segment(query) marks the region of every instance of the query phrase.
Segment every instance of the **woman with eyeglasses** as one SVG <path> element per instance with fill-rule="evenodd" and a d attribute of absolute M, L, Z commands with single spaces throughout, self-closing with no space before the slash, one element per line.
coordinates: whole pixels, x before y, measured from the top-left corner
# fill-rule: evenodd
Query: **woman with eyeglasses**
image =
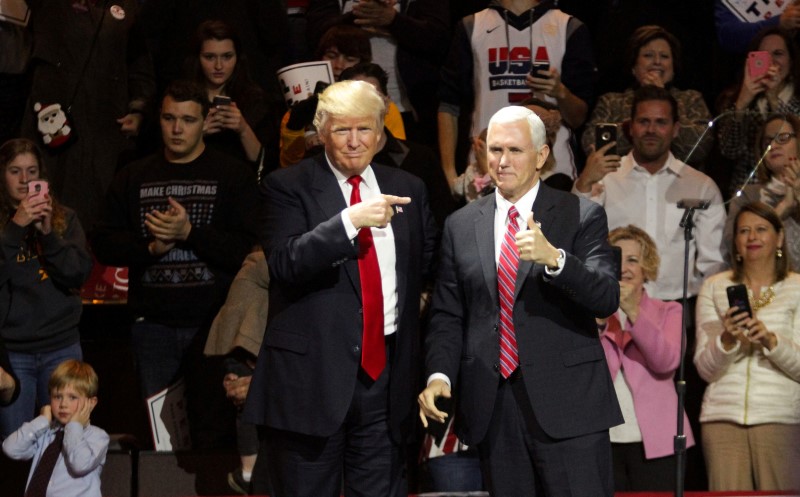
<path fill-rule="evenodd" d="M 798 50 L 792 34 L 776 27 L 762 31 L 752 42 L 751 51 L 768 53 L 768 66 L 762 74 L 757 71 L 754 64 L 744 64 L 738 84 L 723 92 L 720 98 L 721 110 L 727 113 L 719 122 L 718 138 L 722 155 L 732 161 L 732 167 L 728 193 L 735 194 L 744 184 L 763 151 L 753 150 L 753 141 L 769 115 L 775 113 L 799 115 L 800 111 L 800 63 L 798 59 Z M 759 178 L 753 178 L 753 182 L 758 182 Z"/>
<path fill-rule="evenodd" d="M 787 255 L 793 267 L 800 267 L 800 160 L 800 141 L 796 138 L 800 132 L 800 119 L 794 115 L 772 114 L 767 119 L 758 132 L 754 148 L 754 154 L 757 158 L 764 157 L 763 162 L 757 171 L 758 183 L 746 186 L 740 195 L 733 198 L 730 205 L 723 238 L 727 244 L 728 253 L 732 252 L 734 220 L 742 206 L 755 201 L 760 201 L 774 208 L 784 225 L 787 248 Z"/>

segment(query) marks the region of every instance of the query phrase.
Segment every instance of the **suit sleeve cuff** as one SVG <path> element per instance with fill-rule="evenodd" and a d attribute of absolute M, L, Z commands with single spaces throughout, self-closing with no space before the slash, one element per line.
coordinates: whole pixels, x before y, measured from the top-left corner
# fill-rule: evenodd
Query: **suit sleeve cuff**
<path fill-rule="evenodd" d="M 443 380 L 452 391 L 452 386 L 449 378 L 445 374 L 441 373 L 432 373 L 428 378 L 426 385 L 430 385 L 434 380 Z"/>
<path fill-rule="evenodd" d="M 547 276 L 551 278 L 559 275 L 562 271 L 565 265 L 566 255 L 563 249 L 558 249 L 560 255 L 557 260 L 558 268 L 552 271 L 548 266 L 545 265 L 545 272 Z"/>
<path fill-rule="evenodd" d="M 349 240 L 352 240 L 356 238 L 358 234 L 358 230 L 353 224 L 348 214 L 347 213 L 347 209 L 344 209 L 341 214 L 342 223 L 346 232 L 346 235 Z"/>

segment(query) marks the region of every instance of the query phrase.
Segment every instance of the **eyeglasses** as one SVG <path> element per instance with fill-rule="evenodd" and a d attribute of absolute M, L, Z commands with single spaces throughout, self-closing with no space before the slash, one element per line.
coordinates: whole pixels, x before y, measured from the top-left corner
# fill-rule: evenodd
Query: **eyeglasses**
<path fill-rule="evenodd" d="M 763 146 L 766 148 L 770 143 L 774 142 L 782 145 L 788 143 L 791 139 L 796 138 L 797 134 L 793 132 L 783 132 L 772 136 L 766 135 L 763 140 Z"/>

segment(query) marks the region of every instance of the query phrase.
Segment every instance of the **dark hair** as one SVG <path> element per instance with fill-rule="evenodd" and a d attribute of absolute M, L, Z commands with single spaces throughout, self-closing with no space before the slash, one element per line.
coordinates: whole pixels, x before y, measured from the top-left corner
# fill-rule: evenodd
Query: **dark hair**
<path fill-rule="evenodd" d="M 359 57 L 359 62 L 372 62 L 372 55 L 370 38 L 366 31 L 361 28 L 351 25 L 336 25 L 327 30 L 320 40 L 316 50 L 316 58 L 321 59 L 327 50 L 334 47 L 341 53 L 347 56 Z"/>
<path fill-rule="evenodd" d="M 24 154 L 30 154 L 34 156 L 39 168 L 39 178 L 45 181 L 48 177 L 47 170 L 41 150 L 33 141 L 22 138 L 8 140 L 0 148 L 0 204 L 0 228 L 7 225 L 17 207 L 8 192 L 5 173 L 6 169 L 15 158 Z M 52 201 L 52 226 L 55 233 L 62 237 L 67 227 L 65 208 L 56 200 L 52 191 L 49 194 Z"/>
<path fill-rule="evenodd" d="M 204 43 L 209 40 L 221 41 L 226 40 L 232 40 L 236 57 L 236 63 L 230 77 L 223 87 L 223 94 L 229 96 L 235 101 L 241 103 L 242 100 L 250 98 L 253 91 L 260 91 L 260 87 L 252 80 L 248 66 L 248 60 L 244 51 L 240 37 L 233 27 L 221 20 L 209 20 L 201 23 L 198 27 L 194 37 L 191 54 L 188 60 L 188 66 L 187 75 L 204 86 L 206 79 L 199 60 Z"/>
<path fill-rule="evenodd" d="M 670 103 L 672 118 L 675 123 L 679 122 L 678 110 L 678 106 L 677 102 L 670 92 L 666 89 L 652 85 L 646 85 L 637 89 L 634 93 L 631 109 L 631 120 L 635 119 L 639 104 L 648 101 L 664 101 Z"/>
<path fill-rule="evenodd" d="M 197 83 L 193 81 L 181 80 L 176 80 L 169 84 L 165 91 L 162 99 L 168 97 L 172 98 L 175 102 L 183 102 L 192 101 L 201 105 L 202 109 L 202 114 L 205 119 L 209 109 L 209 103 L 206 90 Z"/>
<path fill-rule="evenodd" d="M 371 77 L 375 78 L 378 82 L 379 86 L 378 90 L 385 96 L 388 96 L 388 92 L 387 88 L 388 82 L 388 75 L 382 67 L 377 64 L 370 62 L 362 62 L 342 71 L 340 78 L 341 81 L 354 79 L 356 76 Z"/>
<path fill-rule="evenodd" d="M 761 157 L 767 148 L 763 146 L 763 141 L 765 137 L 767 125 L 777 120 L 788 123 L 791 127 L 794 133 L 797 135 L 796 140 L 798 150 L 794 152 L 800 156 L 800 118 L 792 114 L 786 114 L 774 113 L 769 115 L 757 132 L 756 139 L 754 145 L 756 153 L 756 157 Z M 757 175 L 759 183 L 766 183 L 771 178 L 772 174 L 768 167 L 763 165 L 757 169 Z"/>
<path fill-rule="evenodd" d="M 730 241 L 733 248 L 731 255 L 731 265 L 733 272 L 733 280 L 736 282 L 743 282 L 743 262 L 737 251 L 735 240 L 738 230 L 738 222 L 743 213 L 749 212 L 763 218 L 771 224 L 777 233 L 784 232 L 784 237 L 782 245 L 778 248 L 784 253 L 782 257 L 775 257 L 775 262 L 776 282 L 784 280 L 791 269 L 787 247 L 786 237 L 783 224 L 780 218 L 773 208 L 763 202 L 757 201 L 743 205 L 736 215 L 734 222 L 733 239 Z"/>
<path fill-rule="evenodd" d="M 679 73 L 681 66 L 681 46 L 679 40 L 672 34 L 662 27 L 655 25 L 646 25 L 638 28 L 634 31 L 628 41 L 627 50 L 627 61 L 629 70 L 632 71 L 636 64 L 642 47 L 655 40 L 662 39 L 666 41 L 670 47 L 672 54 L 672 60 L 673 70 L 675 74 Z"/>

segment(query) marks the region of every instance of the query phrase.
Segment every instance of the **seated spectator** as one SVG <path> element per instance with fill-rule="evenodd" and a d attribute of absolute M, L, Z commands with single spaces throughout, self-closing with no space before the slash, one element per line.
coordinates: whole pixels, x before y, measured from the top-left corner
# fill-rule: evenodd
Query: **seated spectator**
<path fill-rule="evenodd" d="M 100 475 L 105 461 L 109 443 L 109 435 L 103 430 L 90 424 L 90 416 L 98 401 L 98 378 L 94 370 L 89 364 L 74 360 L 67 360 L 57 366 L 48 381 L 51 401 L 43 407 L 39 416 L 21 426 L 3 442 L 3 452 L 15 460 L 33 460 L 25 492 L 26 496 L 64 496 L 101 497 Z"/>
<path fill-rule="evenodd" d="M 652 238 L 640 228 L 631 225 L 614 229 L 609 235 L 609 244 L 621 248 L 620 310 L 607 319 L 598 319 L 601 341 L 623 415 L 626 423 L 610 429 L 615 488 L 616 492 L 652 490 L 667 491 L 673 489 L 675 473 L 674 441 L 678 400 L 673 379 L 680 362 L 682 309 L 679 303 L 662 301 L 648 296 L 643 284 L 657 277 L 660 261 L 657 248 Z M 689 447 L 695 444 L 688 420 L 684 413 L 684 430 Z"/>
<path fill-rule="evenodd" d="M 625 155 L 631 150 L 632 145 L 627 134 L 634 92 L 639 86 L 652 85 L 667 89 L 677 102 L 680 119 L 680 128 L 677 136 L 671 142 L 671 151 L 677 158 L 694 166 L 702 165 L 713 147 L 712 133 L 708 133 L 701 143 L 689 158 L 689 154 L 708 125 L 711 115 L 701 94 L 694 90 L 680 90 L 674 86 L 674 78 L 680 69 L 681 49 L 680 43 L 674 35 L 659 26 L 649 25 L 638 28 L 631 36 L 628 43 L 627 59 L 635 84 L 621 93 L 608 93 L 601 96 L 583 133 L 582 144 L 587 156 L 595 150 L 595 126 L 600 123 L 613 123 L 618 125 L 618 136 L 616 147 L 619 155 Z"/>
<path fill-rule="evenodd" d="M 751 50 L 769 52 L 771 60 L 768 70 L 762 75 L 752 76 L 747 64 L 743 64 L 739 82 L 733 87 L 725 91 L 720 99 L 722 110 L 730 112 L 720 122 L 718 138 L 722 154 L 733 161 L 728 192 L 732 194 L 745 187 L 750 180 L 759 158 L 753 147 L 757 133 L 770 113 L 790 114 L 800 114 L 800 85 L 795 84 L 800 78 L 800 62 L 798 58 L 798 50 L 789 33 L 778 28 L 770 28 L 760 33 L 751 43 Z"/>
<path fill-rule="evenodd" d="M 267 155 L 262 144 L 267 143 L 271 134 L 276 133 L 264 94 L 260 87 L 250 79 L 246 59 L 239 36 L 232 27 L 222 21 L 214 20 L 201 23 L 196 31 L 193 55 L 190 60 L 192 78 L 206 89 L 211 107 L 205 121 L 204 136 L 206 145 L 257 166 L 274 165 L 277 158 L 277 150 Z M 217 103 L 216 97 L 229 97 L 229 102 Z M 265 160 L 265 156 L 273 156 L 271 161 Z"/>
<path fill-rule="evenodd" d="M 361 62 L 370 62 L 373 58 L 368 34 L 363 30 L 357 27 L 348 25 L 330 27 L 318 44 L 316 53 L 318 60 L 330 61 L 335 80 L 339 81 L 342 71 Z M 317 96 L 313 95 L 305 100 L 298 102 L 284 115 L 280 129 L 280 167 L 286 167 L 297 163 L 305 157 L 307 149 L 321 145 L 312 124 L 317 104 Z"/>
<path fill-rule="evenodd" d="M 787 248 L 787 256 L 792 267 L 800 267 L 800 210 L 797 205 L 800 200 L 800 161 L 800 143 L 797 137 L 800 132 L 800 119 L 794 115 L 772 114 L 766 121 L 759 132 L 755 145 L 755 155 L 759 157 L 763 156 L 763 165 L 757 169 L 758 184 L 746 186 L 739 195 L 732 198 L 730 205 L 723 237 L 726 242 L 728 253 L 732 253 L 734 222 L 742 206 L 755 201 L 760 201 L 772 207 L 783 221 Z"/>
<path fill-rule="evenodd" d="M 248 255 L 232 283 L 225 302 L 212 323 L 204 351 L 205 356 L 225 356 L 225 375 L 222 382 L 227 396 L 237 408 L 237 447 L 241 464 L 240 468 L 228 474 L 228 483 L 232 490 L 245 495 L 269 493 L 266 489 L 252 488 L 251 480 L 259 449 L 259 442 L 256 426 L 241 420 L 241 410 L 245 401 L 267 323 L 268 307 L 269 272 L 263 250 L 257 250 Z"/>
<path fill-rule="evenodd" d="M 800 397 L 800 275 L 791 271 L 787 253 L 786 236 L 780 219 L 772 208 L 759 201 L 741 207 L 734 223 L 732 269 L 712 276 L 705 281 L 697 301 L 697 337 L 694 362 L 702 378 L 709 382 L 701 409 L 702 440 L 711 491 L 787 490 L 800 488 L 800 413 L 797 401 Z M 746 285 L 752 315 L 737 306 L 730 306 L 726 289 L 737 284 Z"/>
<path fill-rule="evenodd" d="M 82 358 L 78 326 L 83 308 L 77 291 L 88 277 L 92 266 L 92 260 L 86 248 L 85 234 L 74 211 L 60 204 L 47 186 L 48 175 L 40 151 L 34 142 L 24 139 L 13 139 L 0 146 L 0 270 L 5 281 L 2 292 L 7 292 L 2 302 L 4 319 L 0 330 L 12 367 L 19 380 L 19 399 L 0 411 L 0 438 L 6 437 L 31 417 L 39 407 L 50 402 L 47 382 L 56 366 L 65 360 Z M 36 184 L 42 193 L 35 194 Z"/>

